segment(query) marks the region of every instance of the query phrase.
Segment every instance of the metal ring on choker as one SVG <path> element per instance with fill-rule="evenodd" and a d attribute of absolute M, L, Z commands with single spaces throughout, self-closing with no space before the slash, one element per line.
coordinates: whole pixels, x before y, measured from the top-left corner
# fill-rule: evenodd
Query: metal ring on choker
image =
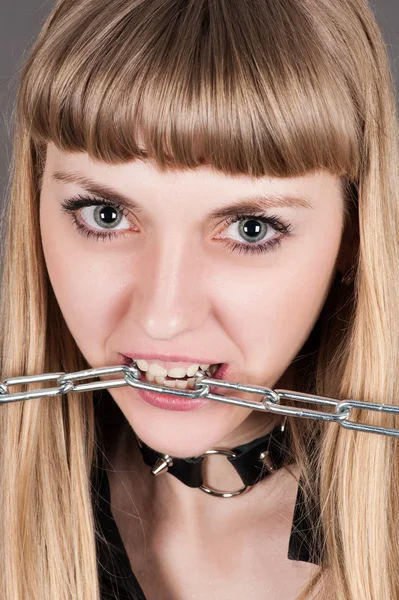
<path fill-rule="evenodd" d="M 203 492 L 216 497 L 229 498 L 241 495 L 266 476 L 280 469 L 284 463 L 287 455 L 288 445 L 288 432 L 285 427 L 287 418 L 286 416 L 284 422 L 265 435 L 252 441 L 232 449 L 220 448 L 210 449 L 199 456 L 187 458 L 177 458 L 159 452 L 149 447 L 135 434 L 136 440 L 144 461 L 151 469 L 152 475 L 157 476 L 168 472 L 190 487 L 198 488 Z M 204 457 L 217 454 L 226 456 L 229 461 L 241 478 L 243 485 L 240 489 L 231 492 L 215 489 L 204 484 L 202 470 Z"/>
<path fill-rule="evenodd" d="M 250 489 L 251 486 L 245 485 L 237 491 L 231 492 L 225 492 L 219 491 L 209 487 L 202 484 L 199 489 L 211 495 L 219 497 L 227 498 L 239 495 Z M 213 455 L 217 454 L 226 456 L 230 456 L 236 458 L 237 454 L 232 451 L 227 449 L 212 449 L 205 452 L 204 455 Z"/>

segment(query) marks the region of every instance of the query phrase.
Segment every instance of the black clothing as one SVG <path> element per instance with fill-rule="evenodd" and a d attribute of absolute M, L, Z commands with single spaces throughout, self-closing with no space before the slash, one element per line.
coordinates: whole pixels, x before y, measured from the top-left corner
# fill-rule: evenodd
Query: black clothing
<path fill-rule="evenodd" d="M 110 492 L 108 476 L 99 452 L 99 469 L 92 475 L 93 495 L 93 504 L 96 522 L 96 528 L 100 534 L 96 536 L 97 552 L 101 591 L 101 600 L 147 600 L 133 572 L 117 526 L 110 509 Z M 317 559 L 312 559 L 310 555 L 310 542 L 312 533 L 309 527 L 308 521 L 302 510 L 303 500 L 301 488 L 298 487 L 287 557 L 291 560 L 320 563 L 321 552 L 319 550 Z M 122 413 L 107 391 L 103 391 L 101 394 L 95 393 L 95 409 L 98 423 L 101 429 L 102 420 L 105 416 L 107 432 L 111 430 L 116 421 L 113 419 L 112 410 L 119 412 L 119 420 Z M 318 543 L 317 548 L 321 548 Z"/>

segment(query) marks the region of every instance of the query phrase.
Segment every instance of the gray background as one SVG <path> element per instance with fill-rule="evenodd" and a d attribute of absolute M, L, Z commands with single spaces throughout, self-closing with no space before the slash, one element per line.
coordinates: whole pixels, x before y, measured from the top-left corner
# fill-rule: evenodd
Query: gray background
<path fill-rule="evenodd" d="M 20 69 L 32 43 L 39 31 L 42 22 L 53 6 L 53 0 L 0 0 L 0 204 L 6 193 L 11 148 L 10 131 L 11 118 Z M 371 4 L 377 19 L 384 33 L 392 63 L 392 67 L 395 77 L 397 89 L 399 90 L 399 70 L 397 62 L 399 55 L 399 0 L 374 0 Z"/>

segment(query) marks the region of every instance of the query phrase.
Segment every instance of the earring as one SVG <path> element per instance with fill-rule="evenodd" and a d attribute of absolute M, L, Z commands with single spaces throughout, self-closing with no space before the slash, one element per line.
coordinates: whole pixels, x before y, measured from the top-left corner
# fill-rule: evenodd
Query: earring
<path fill-rule="evenodd" d="M 355 265 L 353 264 L 343 275 L 340 282 L 346 285 L 349 285 L 354 281 L 355 277 Z"/>

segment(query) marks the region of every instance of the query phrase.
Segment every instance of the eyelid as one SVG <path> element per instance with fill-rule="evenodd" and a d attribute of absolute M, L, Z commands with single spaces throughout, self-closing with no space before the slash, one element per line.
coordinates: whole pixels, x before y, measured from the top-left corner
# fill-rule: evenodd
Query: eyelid
<path fill-rule="evenodd" d="M 267 215 L 261 212 L 257 213 L 241 213 L 243 214 L 238 213 L 236 216 L 232 216 L 225 220 L 223 224 L 223 229 L 228 227 L 236 222 L 243 220 L 258 219 L 263 221 L 273 228 L 277 232 L 285 234 L 289 234 L 292 229 L 291 223 L 282 219 L 282 218 L 275 214 L 271 215 Z"/>
<path fill-rule="evenodd" d="M 239 207 L 234 214 L 224 219 L 222 224 L 224 229 L 228 227 L 233 223 L 248 219 L 258 219 L 263 221 L 281 235 L 276 239 L 268 240 L 254 244 L 246 243 L 240 243 L 223 236 L 218 239 L 224 239 L 226 247 L 234 251 L 251 254 L 258 254 L 266 252 L 281 245 L 282 240 L 291 235 L 291 224 L 277 215 L 267 215 L 261 211 L 252 212 L 244 209 L 244 207 Z M 92 229 L 86 225 L 79 223 L 75 215 L 80 209 L 92 206 L 111 206 L 117 209 L 127 218 L 130 211 L 124 206 L 120 206 L 117 202 L 113 202 L 105 198 L 89 197 L 80 194 L 74 197 L 66 199 L 61 203 L 63 211 L 67 213 L 72 219 L 79 232 L 88 237 L 94 237 L 105 240 L 127 235 L 126 230 L 112 230 Z"/>
<path fill-rule="evenodd" d="M 121 206 L 115 202 L 112 202 L 106 199 L 86 196 L 79 194 L 76 196 L 65 199 L 61 202 L 61 210 L 67 214 L 71 219 L 78 232 L 89 237 L 95 237 L 104 241 L 117 237 L 122 237 L 129 234 L 133 231 L 133 226 L 130 211 L 125 206 Z M 130 221 L 132 227 L 118 230 L 96 228 L 91 226 L 86 220 L 81 217 L 80 218 L 76 215 L 83 209 L 92 207 L 93 206 L 109 206 L 119 211 L 124 217 Z"/>
<path fill-rule="evenodd" d="M 66 210 L 73 211 L 79 210 L 81 208 L 87 207 L 91 205 L 103 206 L 104 205 L 111 206 L 117 208 L 122 212 L 124 211 L 128 212 L 127 207 L 118 204 L 118 202 L 103 198 L 91 197 L 80 194 L 66 199 L 62 201 L 62 205 Z"/>
<path fill-rule="evenodd" d="M 93 197 L 84 196 L 79 194 L 79 195 L 63 200 L 61 204 L 63 210 L 69 214 L 73 214 L 79 211 L 84 208 L 87 208 L 91 206 L 110 206 L 120 211 L 122 215 L 128 218 L 132 216 L 132 214 L 130 210 L 124 206 L 120 206 L 117 202 L 112 202 L 106 199 Z"/>

